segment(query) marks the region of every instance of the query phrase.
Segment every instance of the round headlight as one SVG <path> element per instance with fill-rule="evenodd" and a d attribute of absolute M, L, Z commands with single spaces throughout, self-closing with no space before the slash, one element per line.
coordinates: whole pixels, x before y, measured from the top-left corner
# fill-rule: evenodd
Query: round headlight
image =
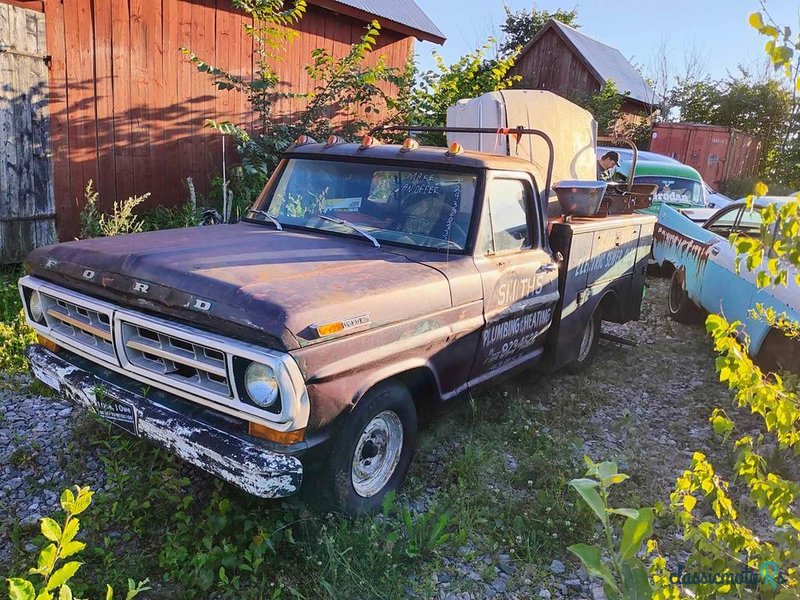
<path fill-rule="evenodd" d="M 279 394 L 278 383 L 274 371 L 270 366 L 259 363 L 253 362 L 246 368 L 244 379 L 245 387 L 250 400 L 259 407 L 266 408 L 271 406 L 277 401 Z"/>
<path fill-rule="evenodd" d="M 35 290 L 31 292 L 29 304 L 29 309 L 31 317 L 35 322 L 41 322 L 43 319 L 43 311 L 40 294 Z"/>

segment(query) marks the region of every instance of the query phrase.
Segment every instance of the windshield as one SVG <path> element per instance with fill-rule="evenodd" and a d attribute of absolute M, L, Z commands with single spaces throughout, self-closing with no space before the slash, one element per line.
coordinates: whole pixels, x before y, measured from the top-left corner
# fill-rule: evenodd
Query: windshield
<path fill-rule="evenodd" d="M 702 186 L 701 182 L 683 178 L 664 176 L 636 176 L 634 180 L 636 183 L 655 184 L 658 186 L 656 193 L 653 197 L 653 202 L 659 202 L 669 204 L 689 205 L 699 207 L 705 206 Z"/>
<path fill-rule="evenodd" d="M 471 174 L 363 163 L 299 159 L 289 159 L 276 185 L 257 201 L 248 216 L 255 220 L 265 220 L 257 211 L 264 211 L 284 225 L 292 225 L 338 233 L 357 234 L 356 228 L 378 240 L 422 247 L 461 250 L 465 249 L 472 215 L 477 175 Z"/>

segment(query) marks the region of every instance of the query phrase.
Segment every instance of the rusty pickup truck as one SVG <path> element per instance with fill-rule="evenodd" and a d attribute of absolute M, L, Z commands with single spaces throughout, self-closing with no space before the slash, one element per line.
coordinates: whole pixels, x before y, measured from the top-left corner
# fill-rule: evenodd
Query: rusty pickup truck
<path fill-rule="evenodd" d="M 603 320 L 622 322 L 638 318 L 655 218 L 643 215 L 547 217 L 547 201 L 530 162 L 517 158 L 464 151 L 456 144 L 448 148 L 422 147 L 411 137 L 401 144 L 381 144 L 368 135 L 359 145 L 334 138 L 319 144 L 304 136 L 289 148 L 257 201 L 240 223 L 73 241 L 36 249 L 26 260 L 27 275 L 18 282 L 29 322 L 40 338 L 26 350 L 34 377 L 96 414 L 252 494 L 267 498 L 286 497 L 302 489 L 352 514 L 376 510 L 387 492 L 401 487 L 413 456 L 419 404 L 447 400 L 523 367 L 581 371 L 594 357 Z"/>

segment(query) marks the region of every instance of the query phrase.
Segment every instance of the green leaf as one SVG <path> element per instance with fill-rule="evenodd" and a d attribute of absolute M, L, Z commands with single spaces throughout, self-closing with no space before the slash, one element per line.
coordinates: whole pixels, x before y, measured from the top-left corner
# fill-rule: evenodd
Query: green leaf
<path fill-rule="evenodd" d="M 79 520 L 75 518 L 67 520 L 62 533 L 61 544 L 67 544 L 74 539 L 77 534 L 79 530 Z"/>
<path fill-rule="evenodd" d="M 649 581 L 647 571 L 642 561 L 635 559 L 632 559 L 621 562 L 620 568 L 622 579 L 623 598 L 626 600 L 651 600 L 653 591 Z"/>
<path fill-rule="evenodd" d="M 71 512 L 74 516 L 83 512 L 88 508 L 91 503 L 93 492 L 90 491 L 89 488 L 80 488 L 78 494 Z"/>
<path fill-rule="evenodd" d="M 607 522 L 607 516 L 605 504 L 596 489 L 598 485 L 596 481 L 588 479 L 574 479 L 568 483 L 577 490 L 587 504 L 604 524 Z"/>
<path fill-rule="evenodd" d="M 69 586 L 65 584 L 60 587 L 59 591 L 58 600 L 73 600 L 73 596 L 71 590 Z"/>
<path fill-rule="evenodd" d="M 70 489 L 65 489 L 62 493 L 60 498 L 60 502 L 62 509 L 66 512 L 71 512 L 75 501 L 74 495 Z"/>
<path fill-rule="evenodd" d="M 613 514 L 617 514 L 626 517 L 635 519 L 639 517 L 639 510 L 635 509 L 625 508 L 611 508 L 608 512 Z"/>
<path fill-rule="evenodd" d="M 615 591 L 619 591 L 616 581 L 610 571 L 602 561 L 601 556 L 601 550 L 597 546 L 582 543 L 569 546 L 568 550 L 578 557 L 583 564 L 588 574 L 599 577 Z"/>
<path fill-rule="evenodd" d="M 52 543 L 39 552 L 36 571 L 45 576 L 51 571 L 57 558 L 57 547 Z"/>
<path fill-rule="evenodd" d="M 66 563 L 52 574 L 47 583 L 46 590 L 52 590 L 68 582 L 71 577 L 75 574 L 80 567 L 82 563 L 75 561 L 71 561 Z"/>
<path fill-rule="evenodd" d="M 85 548 L 86 544 L 82 542 L 78 541 L 70 541 L 62 546 L 60 557 L 62 558 L 66 558 L 75 554 L 81 551 Z"/>
<path fill-rule="evenodd" d="M 41 521 L 41 531 L 45 538 L 53 542 L 57 543 L 61 540 L 62 532 L 60 525 L 50 517 L 44 517 Z"/>
<path fill-rule="evenodd" d="M 604 478 L 602 478 L 602 484 L 605 488 L 615 484 L 621 483 L 630 478 L 627 474 L 618 473 Z"/>
<path fill-rule="evenodd" d="M 32 583 L 22 578 L 11 578 L 7 580 L 9 588 L 9 600 L 34 600 L 35 596 L 35 589 Z"/>
<path fill-rule="evenodd" d="M 106 586 L 106 600 L 113 600 L 113 593 L 114 595 L 113 589 L 108 583 Z"/>
<path fill-rule="evenodd" d="M 620 545 L 620 556 L 622 560 L 634 558 L 645 539 L 652 534 L 652 527 L 654 516 L 651 508 L 643 508 L 638 511 L 638 518 L 628 518 L 623 526 L 623 533 Z"/>

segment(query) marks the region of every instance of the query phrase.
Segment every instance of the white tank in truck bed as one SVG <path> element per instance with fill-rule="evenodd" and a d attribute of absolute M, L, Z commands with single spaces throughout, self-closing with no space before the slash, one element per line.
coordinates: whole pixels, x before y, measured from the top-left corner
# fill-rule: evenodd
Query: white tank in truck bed
<path fill-rule="evenodd" d="M 552 92 L 539 90 L 505 90 L 485 94 L 477 98 L 461 100 L 447 110 L 447 127 L 514 128 L 520 126 L 542 130 L 552 139 L 555 151 L 552 184 L 564 180 L 595 180 L 597 176 L 596 167 L 596 151 L 597 123 L 589 112 Z M 448 133 L 448 144 L 457 140 L 465 149 L 521 157 L 531 162 L 537 172 L 537 185 L 544 187 L 549 155 L 545 141 L 535 136 L 523 135 L 518 145 L 514 136 L 480 134 Z M 552 201 L 555 194 L 549 194 Z"/>

